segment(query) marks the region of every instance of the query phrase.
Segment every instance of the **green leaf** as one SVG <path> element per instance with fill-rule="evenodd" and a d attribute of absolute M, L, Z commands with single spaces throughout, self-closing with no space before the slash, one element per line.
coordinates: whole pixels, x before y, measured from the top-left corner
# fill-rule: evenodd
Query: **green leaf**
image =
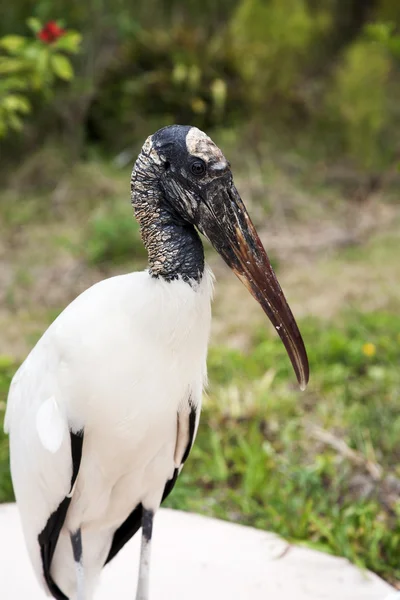
<path fill-rule="evenodd" d="M 25 69 L 26 65 L 25 62 L 19 59 L 9 58 L 0 57 L 0 74 L 7 74 L 16 73 Z"/>
<path fill-rule="evenodd" d="M 395 29 L 395 25 L 392 23 L 385 23 L 380 22 L 376 23 L 371 23 L 366 26 L 365 31 L 368 37 L 373 40 L 384 44 L 389 41 Z"/>
<path fill-rule="evenodd" d="M 26 41 L 24 37 L 16 35 L 9 35 L 1 38 L 0 41 L 0 47 L 4 49 L 8 52 L 13 54 L 16 53 L 25 45 Z"/>
<path fill-rule="evenodd" d="M 54 73 L 58 77 L 66 81 L 72 80 L 73 75 L 73 69 L 71 64 L 69 60 L 64 56 L 60 54 L 54 54 L 51 58 L 51 65 Z"/>
<path fill-rule="evenodd" d="M 3 99 L 1 103 L 4 108 L 8 111 L 13 112 L 18 112 L 26 114 L 30 111 L 30 104 L 28 100 L 23 96 L 19 94 L 10 94 Z"/>
<path fill-rule="evenodd" d="M 28 19 L 27 20 L 26 22 L 28 26 L 36 35 L 42 28 L 42 24 L 39 19 L 32 17 Z"/>
<path fill-rule="evenodd" d="M 36 61 L 36 72 L 45 80 L 49 72 L 49 64 L 50 54 L 47 47 L 43 47 L 38 51 Z"/>
<path fill-rule="evenodd" d="M 388 48 L 395 58 L 399 59 L 400 57 L 400 36 L 394 36 L 388 43 Z"/>
<path fill-rule="evenodd" d="M 55 42 L 52 46 L 53 49 L 66 51 L 72 53 L 78 53 L 80 50 L 80 46 L 82 38 L 81 34 L 75 31 L 68 31 Z"/>
<path fill-rule="evenodd" d="M 48 51 L 47 47 L 43 48 L 43 45 L 36 42 L 34 42 L 29 44 L 26 48 L 24 52 L 24 58 L 25 58 L 30 61 L 36 62 L 38 58 L 43 51 L 48 52 Z"/>
<path fill-rule="evenodd" d="M 0 79 L 0 95 L 8 92 L 27 89 L 29 86 L 26 77 L 16 76 L 12 75 L 5 78 Z"/>
<path fill-rule="evenodd" d="M 210 88 L 211 93 L 214 105 L 217 110 L 222 110 L 226 102 L 227 94 L 227 87 L 225 82 L 221 78 L 217 78 L 211 83 Z"/>
<path fill-rule="evenodd" d="M 8 121 L 7 123 L 9 127 L 10 128 L 19 131 L 22 129 L 23 125 L 22 119 L 15 113 L 11 113 L 8 117 Z"/>

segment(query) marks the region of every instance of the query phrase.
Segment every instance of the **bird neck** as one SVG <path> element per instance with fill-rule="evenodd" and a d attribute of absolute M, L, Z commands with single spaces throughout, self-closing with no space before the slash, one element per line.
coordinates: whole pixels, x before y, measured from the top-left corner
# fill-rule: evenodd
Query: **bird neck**
<path fill-rule="evenodd" d="M 161 277 L 168 282 L 181 278 L 188 283 L 201 281 L 204 270 L 204 252 L 202 243 L 194 227 L 177 218 L 161 206 L 160 208 L 140 223 L 142 239 L 147 250 L 150 274 L 154 277 Z M 138 219 L 137 208 L 135 212 Z"/>
<path fill-rule="evenodd" d="M 204 251 L 202 243 L 198 234 L 192 225 L 186 222 L 169 206 L 159 185 L 159 176 L 153 171 L 152 173 L 146 172 L 146 178 L 136 163 L 131 182 L 132 202 L 136 218 L 140 226 L 141 236 L 148 253 L 149 270 L 151 275 L 156 278 L 160 277 L 167 281 L 172 281 L 180 278 L 189 283 L 200 282 L 204 271 Z"/>

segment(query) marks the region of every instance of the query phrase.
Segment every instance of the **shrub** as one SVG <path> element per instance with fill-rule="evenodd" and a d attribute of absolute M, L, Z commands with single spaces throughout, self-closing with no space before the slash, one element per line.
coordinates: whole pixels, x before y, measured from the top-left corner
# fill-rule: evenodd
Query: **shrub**
<path fill-rule="evenodd" d="M 347 152 L 354 157 L 364 166 L 370 168 L 380 164 L 382 147 L 380 143 L 380 136 L 388 122 L 387 86 L 390 69 L 390 60 L 384 48 L 374 42 L 362 40 L 349 48 L 334 75 L 333 86 L 328 92 L 327 103 L 328 109 L 341 123 L 341 129 Z"/>
<path fill-rule="evenodd" d="M 286 102 L 291 99 L 302 76 L 302 67 L 318 32 L 324 29 L 327 23 L 322 14 L 312 14 L 304 0 L 274 0 L 267 2 L 260 0 L 242 0 L 239 4 L 231 24 L 237 66 L 248 86 L 248 92 L 254 101 L 264 107 L 274 99 L 285 98 Z"/>
<path fill-rule="evenodd" d="M 80 35 L 73 31 L 67 31 L 52 21 L 43 26 L 38 19 L 28 19 L 28 26 L 35 35 L 35 38 L 16 35 L 8 35 L 0 38 L 0 138 L 6 136 L 10 130 L 20 130 L 23 126 L 23 118 L 32 110 L 31 99 L 32 94 L 38 94 L 47 99 L 51 98 L 51 93 L 58 80 L 68 81 L 73 78 L 73 71 L 71 63 L 66 54 L 76 53 L 79 49 L 80 41 Z"/>
<path fill-rule="evenodd" d="M 110 208 L 96 214 L 92 219 L 89 224 L 86 241 L 86 256 L 89 262 L 93 264 L 104 264 L 112 262 L 137 261 L 144 262 L 147 255 L 140 236 L 140 231 L 138 223 L 133 219 L 124 203 L 124 209 L 117 204 Z"/>

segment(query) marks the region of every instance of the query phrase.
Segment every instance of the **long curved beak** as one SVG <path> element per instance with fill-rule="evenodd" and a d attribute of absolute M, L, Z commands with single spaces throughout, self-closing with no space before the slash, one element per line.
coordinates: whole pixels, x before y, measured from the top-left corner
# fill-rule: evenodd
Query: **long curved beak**
<path fill-rule="evenodd" d="M 255 228 L 240 197 L 231 178 L 224 178 L 218 180 L 208 191 L 201 205 L 197 223 L 199 230 L 204 234 L 261 306 L 277 331 L 285 347 L 294 369 L 301 389 L 304 390 L 309 380 L 309 366 L 306 350 L 298 327 Z"/>

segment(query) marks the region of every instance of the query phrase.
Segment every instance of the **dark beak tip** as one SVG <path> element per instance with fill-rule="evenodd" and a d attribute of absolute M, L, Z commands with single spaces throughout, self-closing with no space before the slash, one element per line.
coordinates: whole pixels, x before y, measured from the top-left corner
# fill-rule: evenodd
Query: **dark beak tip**
<path fill-rule="evenodd" d="M 297 379 L 298 384 L 301 391 L 305 391 L 309 381 L 309 362 L 305 345 L 295 320 L 285 300 L 286 305 L 290 313 L 290 319 L 286 328 L 279 328 L 278 333 L 285 347 L 288 356 Z"/>

